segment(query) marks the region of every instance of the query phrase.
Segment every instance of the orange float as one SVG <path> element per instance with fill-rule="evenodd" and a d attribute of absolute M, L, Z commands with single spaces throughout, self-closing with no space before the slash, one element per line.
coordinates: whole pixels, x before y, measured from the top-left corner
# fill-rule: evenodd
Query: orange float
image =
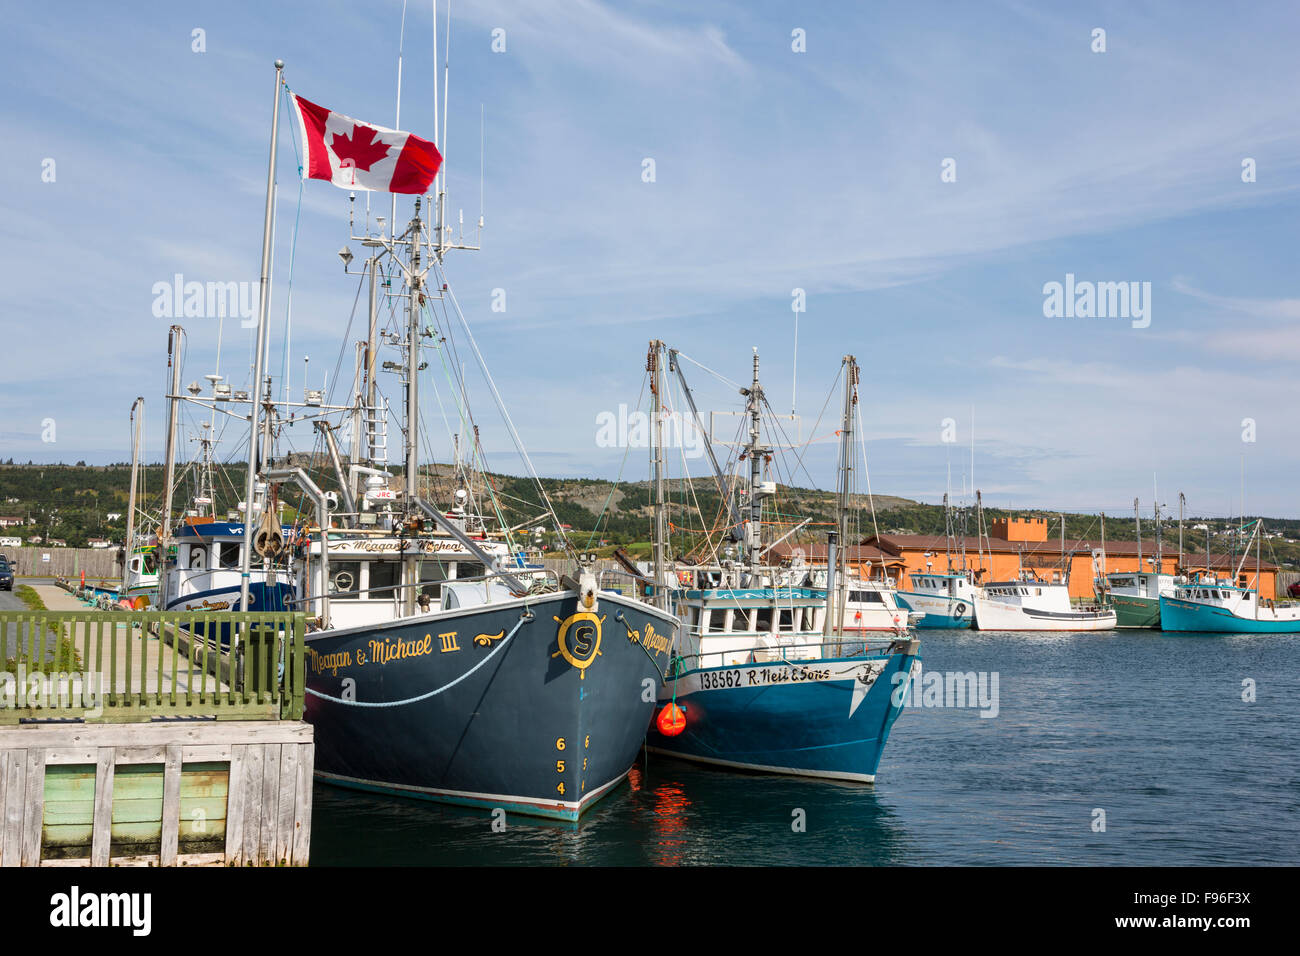
<path fill-rule="evenodd" d="M 684 710 L 674 703 L 670 702 L 660 712 L 657 719 L 657 727 L 662 736 L 673 737 L 681 734 L 685 730 L 686 720 Z"/>

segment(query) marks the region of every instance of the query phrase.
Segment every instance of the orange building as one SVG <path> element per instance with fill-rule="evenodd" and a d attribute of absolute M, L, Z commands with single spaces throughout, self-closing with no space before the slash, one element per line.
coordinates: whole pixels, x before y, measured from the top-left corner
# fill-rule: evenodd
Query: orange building
<path fill-rule="evenodd" d="M 1094 598 L 1094 581 L 1098 574 L 1155 570 L 1156 542 L 1143 540 L 1139 566 L 1139 548 L 1135 541 L 1110 541 L 1103 545 L 1100 539 L 1048 540 L 1048 519 L 1032 516 L 994 520 L 985 538 L 901 534 L 873 536 L 863 541 L 861 547 L 873 549 L 879 555 L 868 560 L 875 576 L 886 574 L 903 587 L 911 584 L 899 574 L 972 570 L 977 583 L 1017 579 L 1023 572 L 1054 583 L 1067 579 L 1071 598 Z M 1237 567 L 1228 555 L 1212 555 L 1207 565 L 1205 554 L 1184 553 L 1183 567 L 1178 569 L 1178 553 L 1164 545 L 1159 570 L 1163 573 L 1196 575 L 1208 571 L 1221 578 L 1232 578 Z M 1258 572 L 1261 597 L 1276 598 L 1277 565 L 1261 561 Z M 1233 582 L 1242 587 L 1255 587 L 1256 570 L 1253 558 L 1248 558 Z M 825 562 L 823 545 L 821 562 Z"/>

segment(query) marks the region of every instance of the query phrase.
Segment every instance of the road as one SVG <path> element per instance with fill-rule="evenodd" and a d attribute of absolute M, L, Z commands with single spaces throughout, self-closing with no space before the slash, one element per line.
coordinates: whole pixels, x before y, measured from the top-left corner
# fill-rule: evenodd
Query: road
<path fill-rule="evenodd" d="M 11 623 L 4 627 L 4 632 L 0 641 L 0 667 L 6 658 L 14 656 L 16 652 L 15 625 Z M 0 611 L 8 611 L 12 610 L 21 611 L 26 610 L 26 607 L 13 591 L 0 591 Z M 23 584 L 32 585 L 47 585 L 55 583 L 53 578 L 22 578 L 15 581 L 15 587 Z"/>

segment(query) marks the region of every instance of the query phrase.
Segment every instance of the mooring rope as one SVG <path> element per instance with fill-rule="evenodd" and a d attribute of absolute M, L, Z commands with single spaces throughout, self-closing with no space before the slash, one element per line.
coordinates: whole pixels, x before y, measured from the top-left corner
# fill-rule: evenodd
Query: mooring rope
<path fill-rule="evenodd" d="M 306 693 L 323 700 L 352 706 L 368 708 L 384 708 L 402 706 L 418 702 L 435 696 L 455 686 L 469 677 L 485 665 L 509 643 L 523 624 L 535 616 L 530 610 L 526 609 L 519 620 L 506 637 L 485 657 L 471 669 L 454 680 L 436 689 L 421 695 L 403 700 L 387 702 L 370 702 L 354 701 L 330 696 L 306 687 Z"/>

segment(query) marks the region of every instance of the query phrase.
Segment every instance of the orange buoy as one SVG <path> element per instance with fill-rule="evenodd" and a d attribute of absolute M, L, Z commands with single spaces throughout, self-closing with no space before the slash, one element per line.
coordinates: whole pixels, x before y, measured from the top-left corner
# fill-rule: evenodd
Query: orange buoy
<path fill-rule="evenodd" d="M 855 620 L 859 622 L 862 618 L 862 613 L 859 611 L 855 613 Z"/>
<path fill-rule="evenodd" d="M 674 703 L 670 702 L 660 712 L 657 719 L 657 728 L 662 735 L 669 737 L 677 736 L 684 731 L 686 722 L 684 710 Z"/>

